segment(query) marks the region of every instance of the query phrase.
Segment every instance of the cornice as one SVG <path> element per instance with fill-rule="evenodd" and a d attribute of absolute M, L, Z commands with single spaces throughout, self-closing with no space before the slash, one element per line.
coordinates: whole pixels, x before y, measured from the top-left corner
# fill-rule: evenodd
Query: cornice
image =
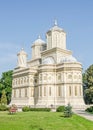
<path fill-rule="evenodd" d="M 69 50 L 65 50 L 57 47 L 47 50 L 46 50 L 42 52 L 41 51 L 41 56 L 44 55 L 55 52 L 63 53 L 66 54 L 71 55 L 73 53 Z"/>

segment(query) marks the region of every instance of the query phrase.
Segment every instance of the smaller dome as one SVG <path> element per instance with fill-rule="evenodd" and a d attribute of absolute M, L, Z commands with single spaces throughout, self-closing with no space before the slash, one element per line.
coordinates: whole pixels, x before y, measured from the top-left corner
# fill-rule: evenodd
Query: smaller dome
<path fill-rule="evenodd" d="M 28 54 L 24 51 L 23 47 L 18 54 L 22 54 L 26 55 Z"/>
<path fill-rule="evenodd" d="M 55 31 L 65 31 L 63 29 L 58 26 L 57 21 L 58 20 L 55 20 L 54 25 L 50 30 Z"/>
<path fill-rule="evenodd" d="M 55 64 L 55 62 L 53 58 L 52 57 L 49 57 L 45 58 L 42 62 L 42 64 Z"/>
<path fill-rule="evenodd" d="M 69 62 L 77 62 L 76 58 L 71 55 L 72 56 L 66 56 L 61 58 L 60 63 Z"/>
<path fill-rule="evenodd" d="M 45 41 L 42 40 L 40 36 L 38 36 L 38 39 L 33 42 L 36 44 L 40 44 L 44 43 L 45 45 Z"/>

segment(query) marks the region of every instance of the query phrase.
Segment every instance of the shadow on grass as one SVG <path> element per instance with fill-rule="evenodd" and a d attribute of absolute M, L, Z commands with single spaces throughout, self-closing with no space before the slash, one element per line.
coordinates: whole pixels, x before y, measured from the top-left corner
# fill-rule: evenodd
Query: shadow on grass
<path fill-rule="evenodd" d="M 44 129 L 37 125 L 32 125 L 30 126 L 31 130 L 33 130 L 37 128 L 39 130 L 44 130 Z"/>
<path fill-rule="evenodd" d="M 60 117 L 67 118 L 71 118 L 73 116 L 70 116 L 60 115 Z"/>

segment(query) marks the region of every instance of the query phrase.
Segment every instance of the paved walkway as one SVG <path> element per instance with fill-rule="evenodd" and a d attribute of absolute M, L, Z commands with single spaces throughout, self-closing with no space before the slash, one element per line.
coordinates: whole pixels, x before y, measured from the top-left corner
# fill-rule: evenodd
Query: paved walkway
<path fill-rule="evenodd" d="M 90 114 L 86 112 L 83 110 L 75 110 L 72 112 L 76 113 L 76 114 L 81 116 L 89 120 L 93 121 L 93 114 Z"/>

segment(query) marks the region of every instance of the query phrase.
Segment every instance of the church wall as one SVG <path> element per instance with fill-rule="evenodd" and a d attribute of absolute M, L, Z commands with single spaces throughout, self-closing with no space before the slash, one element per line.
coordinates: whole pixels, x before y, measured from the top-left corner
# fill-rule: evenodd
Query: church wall
<path fill-rule="evenodd" d="M 32 74 L 29 69 L 29 74 L 30 72 L 29 76 L 28 73 L 22 73 L 24 74 L 18 73 L 18 70 L 16 73 L 14 72 L 13 76 L 12 89 L 13 87 L 12 92 L 12 103 L 11 101 L 12 104 L 16 102 L 17 104 L 17 102 L 21 105 L 34 105 L 34 89 L 35 81 L 34 80 L 36 71 L 34 72 L 33 70 Z"/>

